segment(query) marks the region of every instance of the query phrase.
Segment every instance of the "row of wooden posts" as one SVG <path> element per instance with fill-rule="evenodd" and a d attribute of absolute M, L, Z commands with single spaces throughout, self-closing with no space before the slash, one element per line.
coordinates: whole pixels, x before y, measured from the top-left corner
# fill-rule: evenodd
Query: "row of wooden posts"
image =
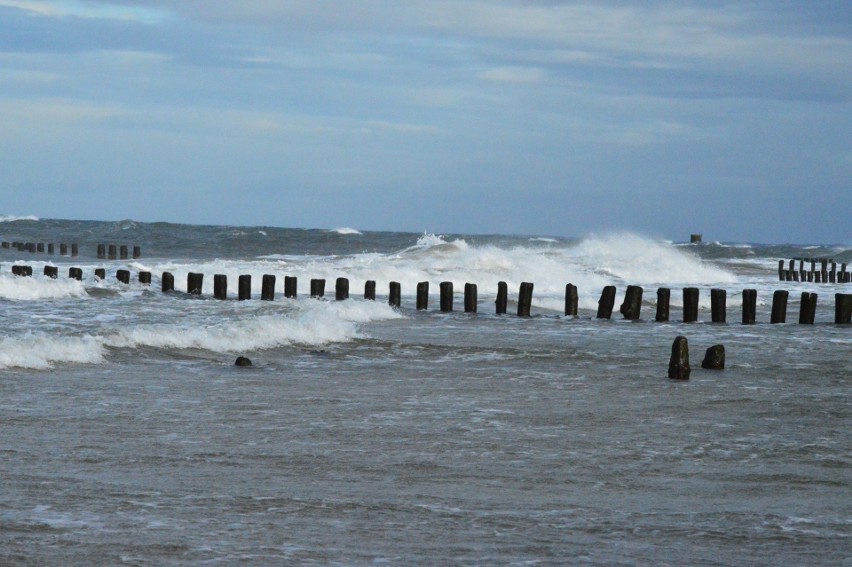
<path fill-rule="evenodd" d="M 847 272 L 847 263 L 842 263 L 839 272 L 836 263 L 833 259 L 825 258 L 795 258 L 789 260 L 785 269 L 785 260 L 779 260 L 778 271 L 780 281 L 795 281 L 821 283 L 852 283 L 852 272 Z M 810 264 L 809 269 L 805 268 L 808 262 Z M 796 267 L 798 261 L 798 270 Z"/>
<path fill-rule="evenodd" d="M 631 285 L 627 289 L 619 311 L 626 320 L 639 320 L 642 305 L 643 287 Z M 698 318 L 699 289 L 695 287 L 683 288 L 683 323 L 696 322 Z M 777 289 L 773 294 L 770 323 L 786 323 L 789 291 Z M 835 324 L 852 323 L 852 294 L 836 293 L 835 298 Z M 711 322 L 726 323 L 726 289 L 711 289 Z M 610 319 L 615 305 L 617 291 L 615 286 L 605 286 L 598 302 L 597 319 Z M 805 292 L 801 294 L 799 324 L 814 324 L 818 294 Z M 756 323 L 757 290 L 745 289 L 742 294 L 742 324 Z M 655 321 L 669 322 L 671 288 L 658 288 Z M 533 291 L 533 283 L 522 282 L 519 289 L 517 315 L 529 317 Z M 565 291 L 565 316 L 578 316 L 578 288 L 569 282 Z M 478 298 L 477 284 L 466 283 L 464 287 L 464 312 L 477 313 Z M 440 282 L 440 311 L 453 312 L 453 282 Z M 506 314 L 508 302 L 508 285 L 500 281 L 495 302 L 496 314 Z M 429 282 L 419 282 L 416 289 L 416 310 L 428 310 Z M 276 276 L 268 274 L 262 276 L 261 300 L 274 300 Z M 213 278 L 213 298 L 227 300 L 227 275 L 217 274 Z M 204 274 L 190 272 L 187 277 L 187 294 L 201 295 Z M 240 275 L 238 281 L 238 300 L 251 300 L 251 275 Z M 349 299 L 349 279 L 341 277 L 335 281 L 335 300 Z M 389 285 L 389 305 L 401 307 L 401 284 L 393 281 Z M 297 277 L 284 276 L 284 293 L 286 298 L 297 298 Z M 326 279 L 310 279 L 310 295 L 315 298 L 324 297 Z M 164 271 L 161 279 L 163 292 L 174 292 L 174 275 Z M 370 280 L 365 283 L 364 299 L 376 300 L 376 281 Z M 15 275 L 32 276 L 31 266 L 13 265 L 12 270 Z M 130 284 L 130 270 L 120 269 L 115 274 L 119 282 Z M 151 272 L 143 271 L 138 273 L 139 283 L 151 285 Z M 58 277 L 58 267 L 44 266 L 44 275 L 54 278 Z M 69 277 L 82 281 L 82 269 L 73 267 L 69 271 Z M 97 268 L 94 276 L 102 280 L 106 278 L 105 268 Z"/>
<path fill-rule="evenodd" d="M 113 260 L 118 259 L 129 259 L 129 248 L 127 245 L 103 244 L 97 244 L 97 258 Z M 141 247 L 137 245 L 132 247 L 132 258 L 137 259 L 141 257 Z"/>
<path fill-rule="evenodd" d="M 14 248 L 20 252 L 39 253 L 45 253 L 49 255 L 54 255 L 56 250 L 56 245 L 52 243 L 15 242 L 3 241 L 0 246 L 5 249 L 9 249 Z M 74 243 L 70 244 L 63 243 L 59 245 L 59 254 L 63 256 L 68 256 L 70 251 L 70 256 L 74 257 L 78 256 L 78 244 Z"/>

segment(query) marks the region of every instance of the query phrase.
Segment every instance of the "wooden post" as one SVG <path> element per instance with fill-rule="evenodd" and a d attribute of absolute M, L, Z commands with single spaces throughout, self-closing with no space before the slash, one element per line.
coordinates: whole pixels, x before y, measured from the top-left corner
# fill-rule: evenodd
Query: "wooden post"
<path fill-rule="evenodd" d="M 390 306 L 395 307 L 401 307 L 401 285 L 399 282 L 391 281 L 389 285 L 389 297 L 388 301 Z"/>
<path fill-rule="evenodd" d="M 194 295 L 201 295 L 202 291 L 203 281 L 203 274 L 199 273 L 195 273 L 189 272 L 187 278 L 187 293 Z"/>
<path fill-rule="evenodd" d="M 789 293 L 785 290 L 776 290 L 773 295 L 773 299 L 771 317 L 771 323 L 773 324 L 786 322 L 786 314 L 787 302 Z"/>
<path fill-rule="evenodd" d="M 345 300 L 349 298 L 349 280 L 343 277 L 339 277 L 336 279 L 335 290 L 335 299 L 338 301 Z"/>
<path fill-rule="evenodd" d="M 128 252 L 128 248 L 126 245 L 122 245 L 119 247 L 119 251 L 120 259 L 128 259 L 129 255 Z"/>
<path fill-rule="evenodd" d="M 151 283 L 151 272 L 146 271 L 143 271 L 139 272 L 138 277 L 140 284 L 146 285 L 150 285 Z"/>
<path fill-rule="evenodd" d="M 836 277 L 837 275 L 837 266 L 836 262 L 831 262 L 831 269 L 829 272 L 829 282 L 832 283 L 836 283 L 837 281 Z"/>
<path fill-rule="evenodd" d="M 246 274 L 238 276 L 238 301 L 251 300 L 251 275 Z"/>
<path fill-rule="evenodd" d="M 477 285 L 472 283 L 465 283 L 464 292 L 464 311 L 467 313 L 477 313 L 478 293 Z"/>
<path fill-rule="evenodd" d="M 835 324 L 848 324 L 852 323 L 852 294 L 847 294 L 835 293 Z"/>
<path fill-rule="evenodd" d="M 529 317 L 530 313 L 534 284 L 531 282 L 522 282 L 520 285 L 518 303 L 518 316 L 523 317 Z"/>
<path fill-rule="evenodd" d="M 76 243 L 72 243 L 71 246 L 71 256 L 74 257 L 78 256 L 78 246 Z"/>
<path fill-rule="evenodd" d="M 11 245 L 10 242 L 6 241 L 2 241 L 2 243 L 0 243 L 0 247 L 4 248 L 5 249 L 9 249 Z"/>
<path fill-rule="evenodd" d="M 36 251 L 39 253 L 44 253 L 45 251 L 45 244 L 43 243 L 37 243 L 36 246 Z"/>
<path fill-rule="evenodd" d="M 813 293 L 803 292 L 801 296 L 800 307 L 799 324 L 813 324 L 815 319 L 815 314 L 817 302 L 817 294 Z"/>
<path fill-rule="evenodd" d="M 375 301 L 376 293 L 376 282 L 373 280 L 368 280 L 365 282 L 364 295 L 364 300 Z"/>
<path fill-rule="evenodd" d="M 324 297 L 325 285 L 325 279 L 311 279 L 311 285 L 310 283 L 311 291 L 311 298 L 320 298 Z"/>
<path fill-rule="evenodd" d="M 285 276 L 284 280 L 285 298 L 297 298 L 297 277 L 293 276 Z"/>
<path fill-rule="evenodd" d="M 567 283 L 565 291 L 565 316 L 572 316 L 576 317 L 578 312 L 578 292 L 577 287 L 570 283 Z"/>
<path fill-rule="evenodd" d="M 276 276 L 269 274 L 265 274 L 262 278 L 261 300 L 269 301 L 273 301 L 275 292 Z"/>
<path fill-rule="evenodd" d="M 129 270 L 123 269 L 119 269 L 116 273 L 116 277 L 119 282 L 126 284 L 130 284 L 130 274 Z"/>
<path fill-rule="evenodd" d="M 743 289 L 742 310 L 742 324 L 755 324 L 756 320 L 756 301 L 757 293 L 755 289 Z"/>
<path fill-rule="evenodd" d="M 633 285 L 629 285 L 626 292 L 624 301 L 620 307 L 620 313 L 628 320 L 638 320 L 640 315 L 643 291 L 642 287 Z"/>
<path fill-rule="evenodd" d="M 711 289 L 711 319 L 713 323 L 726 323 L 726 290 L 722 289 Z"/>
<path fill-rule="evenodd" d="M 669 322 L 670 304 L 670 288 L 658 288 L 657 293 L 657 303 L 655 321 L 660 322 Z"/>
<path fill-rule="evenodd" d="M 688 342 L 687 338 L 683 336 L 677 336 L 673 343 L 667 376 L 671 379 L 684 380 L 688 380 L 690 376 L 691 370 L 689 363 Z"/>
<path fill-rule="evenodd" d="M 227 275 L 221 274 L 215 274 L 213 277 L 213 297 L 218 300 L 223 300 L 227 299 Z"/>
<path fill-rule="evenodd" d="M 112 260 L 116 259 L 117 254 L 117 250 L 116 245 L 110 244 L 108 247 L 108 259 Z"/>
<path fill-rule="evenodd" d="M 106 259 L 106 246 L 103 244 L 98 244 L 97 247 L 97 258 L 100 259 Z"/>
<path fill-rule="evenodd" d="M 55 266 L 45 266 L 43 271 L 44 275 L 52 279 L 57 279 L 58 275 L 58 268 Z"/>
<path fill-rule="evenodd" d="M 684 308 L 683 323 L 696 322 L 698 319 L 698 312 L 699 292 L 698 288 L 693 287 L 683 288 L 683 301 L 684 303 L 683 310 Z"/>
<path fill-rule="evenodd" d="M 597 319 L 610 319 L 614 305 L 616 294 L 616 287 L 610 285 L 603 288 L 601 296 L 598 303 L 599 303 L 597 314 Z"/>
<path fill-rule="evenodd" d="M 498 290 L 496 300 L 495 299 L 496 314 L 506 314 L 507 310 L 508 298 L 508 284 L 504 281 L 500 281 L 498 284 Z"/>
<path fill-rule="evenodd" d="M 428 302 L 429 282 L 427 281 L 425 282 L 418 282 L 416 290 L 416 310 L 426 310 L 428 307 Z"/>
<path fill-rule="evenodd" d="M 50 255 L 54 255 L 55 253 L 55 248 L 54 244 L 50 243 L 48 243 L 47 246 L 47 253 Z"/>
<path fill-rule="evenodd" d="M 133 247 L 133 259 L 137 259 L 141 257 L 141 247 L 137 245 Z"/>
<path fill-rule="evenodd" d="M 69 278 L 74 279 L 78 281 L 82 281 L 82 269 L 81 269 L 77 267 L 72 267 L 70 268 L 69 269 Z"/>
<path fill-rule="evenodd" d="M 67 244 L 62 243 L 61 245 L 60 243 L 60 255 L 65 256 L 68 254 Z"/>
<path fill-rule="evenodd" d="M 96 268 L 94 272 L 95 278 L 102 281 L 106 279 L 106 272 L 104 268 Z"/>
<path fill-rule="evenodd" d="M 445 281 L 439 284 L 440 292 L 440 312 L 453 312 L 453 282 Z"/>
<path fill-rule="evenodd" d="M 784 260 L 779 260 L 778 265 L 779 281 L 785 281 L 785 277 Z"/>
<path fill-rule="evenodd" d="M 170 292 L 174 290 L 174 275 L 168 272 L 164 272 L 162 275 L 162 292 L 167 293 L 165 292 Z"/>

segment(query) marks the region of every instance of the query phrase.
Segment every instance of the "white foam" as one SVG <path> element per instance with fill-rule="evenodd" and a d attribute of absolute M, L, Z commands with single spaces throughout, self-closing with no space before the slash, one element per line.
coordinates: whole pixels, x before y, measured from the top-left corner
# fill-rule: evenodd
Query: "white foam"
<path fill-rule="evenodd" d="M 328 231 L 342 235 L 358 235 L 363 234 L 358 230 L 353 228 L 345 227 L 338 228 Z"/>
<path fill-rule="evenodd" d="M 40 221 L 39 217 L 33 216 L 32 215 L 26 216 L 2 215 L 0 215 L 0 223 L 4 222 L 27 221 Z"/>
<path fill-rule="evenodd" d="M 35 300 L 69 298 L 82 296 L 86 293 L 82 283 L 72 279 L 56 279 L 37 277 L 24 277 L 3 273 L 0 277 L 0 298 L 16 300 Z"/>
<path fill-rule="evenodd" d="M 77 337 L 55 336 L 38 333 L 28 333 L 19 337 L 10 337 L 0 338 L 0 368 L 15 368 L 44 369 L 51 368 L 53 364 L 62 362 L 95 364 L 103 361 L 104 350 L 101 342 L 90 336 Z"/>

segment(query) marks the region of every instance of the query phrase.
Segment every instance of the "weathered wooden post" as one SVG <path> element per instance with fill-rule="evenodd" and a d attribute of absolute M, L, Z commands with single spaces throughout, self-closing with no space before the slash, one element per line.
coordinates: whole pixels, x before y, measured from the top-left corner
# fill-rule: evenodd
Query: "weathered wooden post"
<path fill-rule="evenodd" d="M 137 245 L 133 247 L 133 259 L 137 259 L 141 257 L 141 247 Z"/>
<path fill-rule="evenodd" d="M 168 272 L 163 272 L 161 279 L 162 279 L 162 286 L 161 288 L 163 293 L 170 292 L 174 290 L 174 275 Z"/>
<path fill-rule="evenodd" d="M 843 273 L 842 282 L 843 283 L 849 283 L 850 279 L 849 273 L 847 271 L 847 263 L 842 263 L 841 270 L 842 275 Z"/>
<path fill-rule="evenodd" d="M 95 278 L 96 280 L 100 280 L 102 281 L 106 279 L 106 273 L 105 268 L 96 268 L 94 271 Z"/>
<path fill-rule="evenodd" d="M 70 268 L 69 269 L 69 278 L 74 279 L 78 281 L 82 281 L 82 269 L 81 269 L 77 267 L 72 267 Z"/>
<path fill-rule="evenodd" d="M 111 243 L 108 247 L 108 259 L 112 260 L 116 259 L 117 255 L 117 250 L 116 245 L 112 244 Z"/>
<path fill-rule="evenodd" d="M 266 274 L 262 278 L 261 300 L 268 301 L 273 301 L 275 293 L 276 275 Z"/>
<path fill-rule="evenodd" d="M 786 272 L 784 268 L 784 260 L 779 260 L 778 265 L 779 282 L 780 281 L 785 281 L 786 277 L 785 276 Z"/>
<path fill-rule="evenodd" d="M 814 324 L 817 301 L 817 294 L 813 293 L 803 292 L 801 295 L 799 320 L 799 324 Z"/>
<path fill-rule="evenodd" d="M 343 277 L 339 277 L 336 279 L 335 290 L 335 299 L 338 301 L 345 300 L 349 298 L 349 280 Z"/>
<path fill-rule="evenodd" d="M 57 279 L 58 275 L 58 268 L 55 266 L 45 266 L 43 271 L 44 275 L 52 279 Z"/>
<path fill-rule="evenodd" d="M 847 294 L 835 293 L 835 324 L 848 324 L 852 323 L 852 294 Z"/>
<path fill-rule="evenodd" d="M 223 274 L 215 274 L 213 277 L 213 297 L 218 300 L 223 300 L 227 299 L 227 275 Z"/>
<path fill-rule="evenodd" d="M 130 274 L 129 270 L 123 269 L 119 269 L 116 273 L 116 277 L 119 282 L 126 284 L 130 284 Z"/>
<path fill-rule="evenodd" d="M 364 297 L 365 300 L 374 301 L 376 296 L 376 282 L 373 280 L 368 280 L 365 282 Z"/>
<path fill-rule="evenodd" d="M 831 262 L 831 268 L 829 272 L 829 282 L 832 283 L 836 283 L 837 281 L 837 266 L 836 262 Z"/>
<path fill-rule="evenodd" d="M 238 300 L 240 301 L 251 300 L 251 275 L 247 274 L 239 275 L 238 280 Z"/>
<path fill-rule="evenodd" d="M 139 272 L 138 277 L 140 284 L 145 285 L 150 285 L 151 283 L 151 272 L 147 271 L 143 271 Z"/>
<path fill-rule="evenodd" d="M 507 314 L 508 294 L 508 284 L 504 281 L 499 281 L 498 284 L 498 288 L 497 295 L 495 301 L 496 314 Z"/>
<path fill-rule="evenodd" d="M 629 285 L 626 291 L 624 301 L 620 307 L 620 312 L 626 320 L 638 320 L 640 315 L 643 291 L 642 287 L 633 285 Z"/>
<path fill-rule="evenodd" d="M 718 344 L 707 348 L 704 359 L 702 362 L 701 367 L 705 369 L 716 370 L 723 370 L 725 366 L 725 350 L 724 345 Z"/>
<path fill-rule="evenodd" d="M 726 323 L 726 290 L 722 289 L 715 289 L 711 289 L 711 319 L 713 323 Z"/>
<path fill-rule="evenodd" d="M 122 245 L 119 247 L 119 251 L 120 259 L 128 259 L 129 255 L 128 252 L 128 248 L 126 245 Z"/>
<path fill-rule="evenodd" d="M 9 249 L 11 245 L 10 242 L 6 241 L 2 241 L 2 243 L 0 243 L 0 247 L 4 248 L 5 249 Z"/>
<path fill-rule="evenodd" d="M 203 274 L 190 272 L 187 277 L 187 293 L 194 295 L 201 295 L 202 291 L 203 281 Z"/>
<path fill-rule="evenodd" d="M 531 282 L 523 282 L 520 284 L 518 304 L 518 316 L 523 317 L 529 317 L 530 313 L 534 284 Z"/>
<path fill-rule="evenodd" d="M 572 316 L 576 317 L 578 313 L 578 292 L 577 287 L 570 283 L 567 283 L 565 290 L 565 316 Z"/>
<path fill-rule="evenodd" d="M 786 322 L 786 311 L 789 292 L 786 290 L 776 290 L 773 295 L 773 299 L 771 317 L 771 323 L 773 324 Z"/>
<path fill-rule="evenodd" d="M 418 282 L 416 290 L 416 310 L 426 310 L 428 307 L 428 302 L 429 282 L 427 281 L 425 282 Z"/>
<path fill-rule="evenodd" d="M 686 337 L 682 336 L 677 336 L 673 343 L 668 370 L 668 377 L 671 379 L 684 380 L 688 380 L 690 376 L 691 370 L 689 363 L 688 342 Z"/>
<path fill-rule="evenodd" d="M 401 283 L 392 280 L 389 284 L 389 297 L 388 301 L 390 306 L 395 307 L 401 307 Z"/>
<path fill-rule="evenodd" d="M 684 308 L 683 323 L 696 322 L 698 319 L 698 314 L 699 292 L 698 288 L 692 287 L 683 288 L 683 301 L 684 303 L 683 310 Z"/>
<path fill-rule="evenodd" d="M 45 251 L 45 244 L 43 243 L 37 243 L 36 245 L 36 249 L 37 253 L 44 253 Z"/>
<path fill-rule="evenodd" d="M 98 244 L 97 247 L 97 258 L 100 259 L 106 259 L 106 248 L 105 244 Z"/>
<path fill-rule="evenodd" d="M 670 306 L 670 288 L 658 288 L 657 293 L 657 301 L 655 321 L 660 322 L 669 322 Z"/>
<path fill-rule="evenodd" d="M 465 283 L 464 292 L 464 311 L 467 313 L 477 313 L 478 293 L 477 285 L 472 283 Z"/>
<path fill-rule="evenodd" d="M 757 293 L 755 289 L 744 289 L 742 295 L 743 296 L 742 303 L 742 324 L 755 324 L 756 320 L 756 301 Z"/>
<path fill-rule="evenodd" d="M 47 253 L 50 255 L 54 255 L 55 253 L 55 247 L 53 243 L 48 243 L 47 246 Z"/>
<path fill-rule="evenodd" d="M 297 298 L 297 277 L 293 276 L 285 276 L 284 281 L 285 298 Z"/>
<path fill-rule="evenodd" d="M 67 244 L 62 243 L 61 245 L 60 243 L 60 255 L 65 256 L 69 255 L 68 254 L 68 249 Z"/>
<path fill-rule="evenodd" d="M 74 257 L 78 256 L 78 247 L 77 243 L 72 243 L 71 246 L 71 256 Z"/>
<path fill-rule="evenodd" d="M 789 263 L 789 268 L 787 272 L 787 278 L 786 276 L 787 281 L 793 281 L 797 278 L 795 278 L 796 274 L 795 267 L 795 260 L 790 258 Z"/>
<path fill-rule="evenodd" d="M 440 296 L 440 312 L 449 312 L 453 311 L 453 282 L 445 281 L 439 284 Z"/>
<path fill-rule="evenodd" d="M 610 319 L 614 305 L 616 294 L 616 287 L 611 285 L 603 288 L 598 304 L 597 319 Z"/>
<path fill-rule="evenodd" d="M 320 298 L 324 297 L 325 285 L 325 279 L 311 279 L 310 285 L 311 293 L 311 298 Z"/>

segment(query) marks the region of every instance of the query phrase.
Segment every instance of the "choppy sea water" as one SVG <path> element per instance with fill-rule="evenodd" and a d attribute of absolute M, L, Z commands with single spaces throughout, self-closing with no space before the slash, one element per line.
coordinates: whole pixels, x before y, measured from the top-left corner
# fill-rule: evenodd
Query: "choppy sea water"
<path fill-rule="evenodd" d="M 852 286 L 777 282 L 777 259 L 805 256 L 852 260 L 849 246 L 679 245 L 626 234 L 571 239 L 225 227 L 23 219 L 0 222 L 0 241 L 79 242 L 77 259 L 0 250 L 0 563 L 13 565 L 328 564 L 852 565 L 852 500 L 850 496 L 852 327 L 834 325 L 834 292 L 852 293 Z M 602 286 L 617 285 L 620 300 L 628 283 L 645 287 L 641 321 L 622 321 L 593 318 Z M 255 299 L 264 273 L 278 276 L 275 302 L 211 300 L 213 274 L 227 274 L 232 298 L 239 274 L 252 274 Z M 494 314 L 493 300 L 499 280 L 507 281 L 513 299 L 522 280 L 535 283 L 532 318 Z M 688 382 L 669 381 L 666 374 L 672 340 L 679 334 L 689 338 L 693 374 Z M 700 323 L 679 323 L 680 286 L 701 288 Z M 105 262 L 95 257 L 97 242 L 142 246 L 139 260 Z M 709 288 L 728 290 L 728 324 L 709 324 Z M 791 290 L 787 325 L 767 324 L 774 289 Z M 800 292 L 818 292 L 817 325 L 797 325 Z M 739 325 L 743 288 L 758 289 L 758 325 Z M 672 323 L 654 323 L 655 289 L 672 287 Z M 724 372 L 700 369 L 704 349 L 724 343 L 728 362 Z M 154 273 L 152 287 L 116 283 L 113 271 L 122 267 Z M 438 284 L 451 280 L 458 295 L 454 313 L 438 313 Z M 570 281 L 579 287 L 580 317 L 563 317 L 564 285 Z M 479 313 L 462 313 L 461 294 L 466 281 L 479 284 Z M 189 271 L 206 274 L 201 298 L 182 294 Z M 430 310 L 414 311 L 415 285 L 430 281 Z M 350 278 L 352 299 L 334 302 L 334 278 Z M 309 278 L 327 278 L 327 299 L 309 299 Z M 387 306 L 389 280 L 402 285 L 402 309 Z M 299 277 L 299 298 L 283 298 L 283 275 Z M 178 294 L 159 293 L 159 274 L 174 272 Z M 377 302 L 358 298 L 366 279 L 377 280 Z M 12 277 L 12 263 L 33 265 L 35 278 Z M 61 267 L 58 281 L 40 276 L 45 262 Z M 84 268 L 82 283 L 65 278 L 69 265 Z M 237 354 L 252 358 L 252 368 L 232 367 Z M 93 278 L 95 267 L 107 267 L 107 280 Z"/>

